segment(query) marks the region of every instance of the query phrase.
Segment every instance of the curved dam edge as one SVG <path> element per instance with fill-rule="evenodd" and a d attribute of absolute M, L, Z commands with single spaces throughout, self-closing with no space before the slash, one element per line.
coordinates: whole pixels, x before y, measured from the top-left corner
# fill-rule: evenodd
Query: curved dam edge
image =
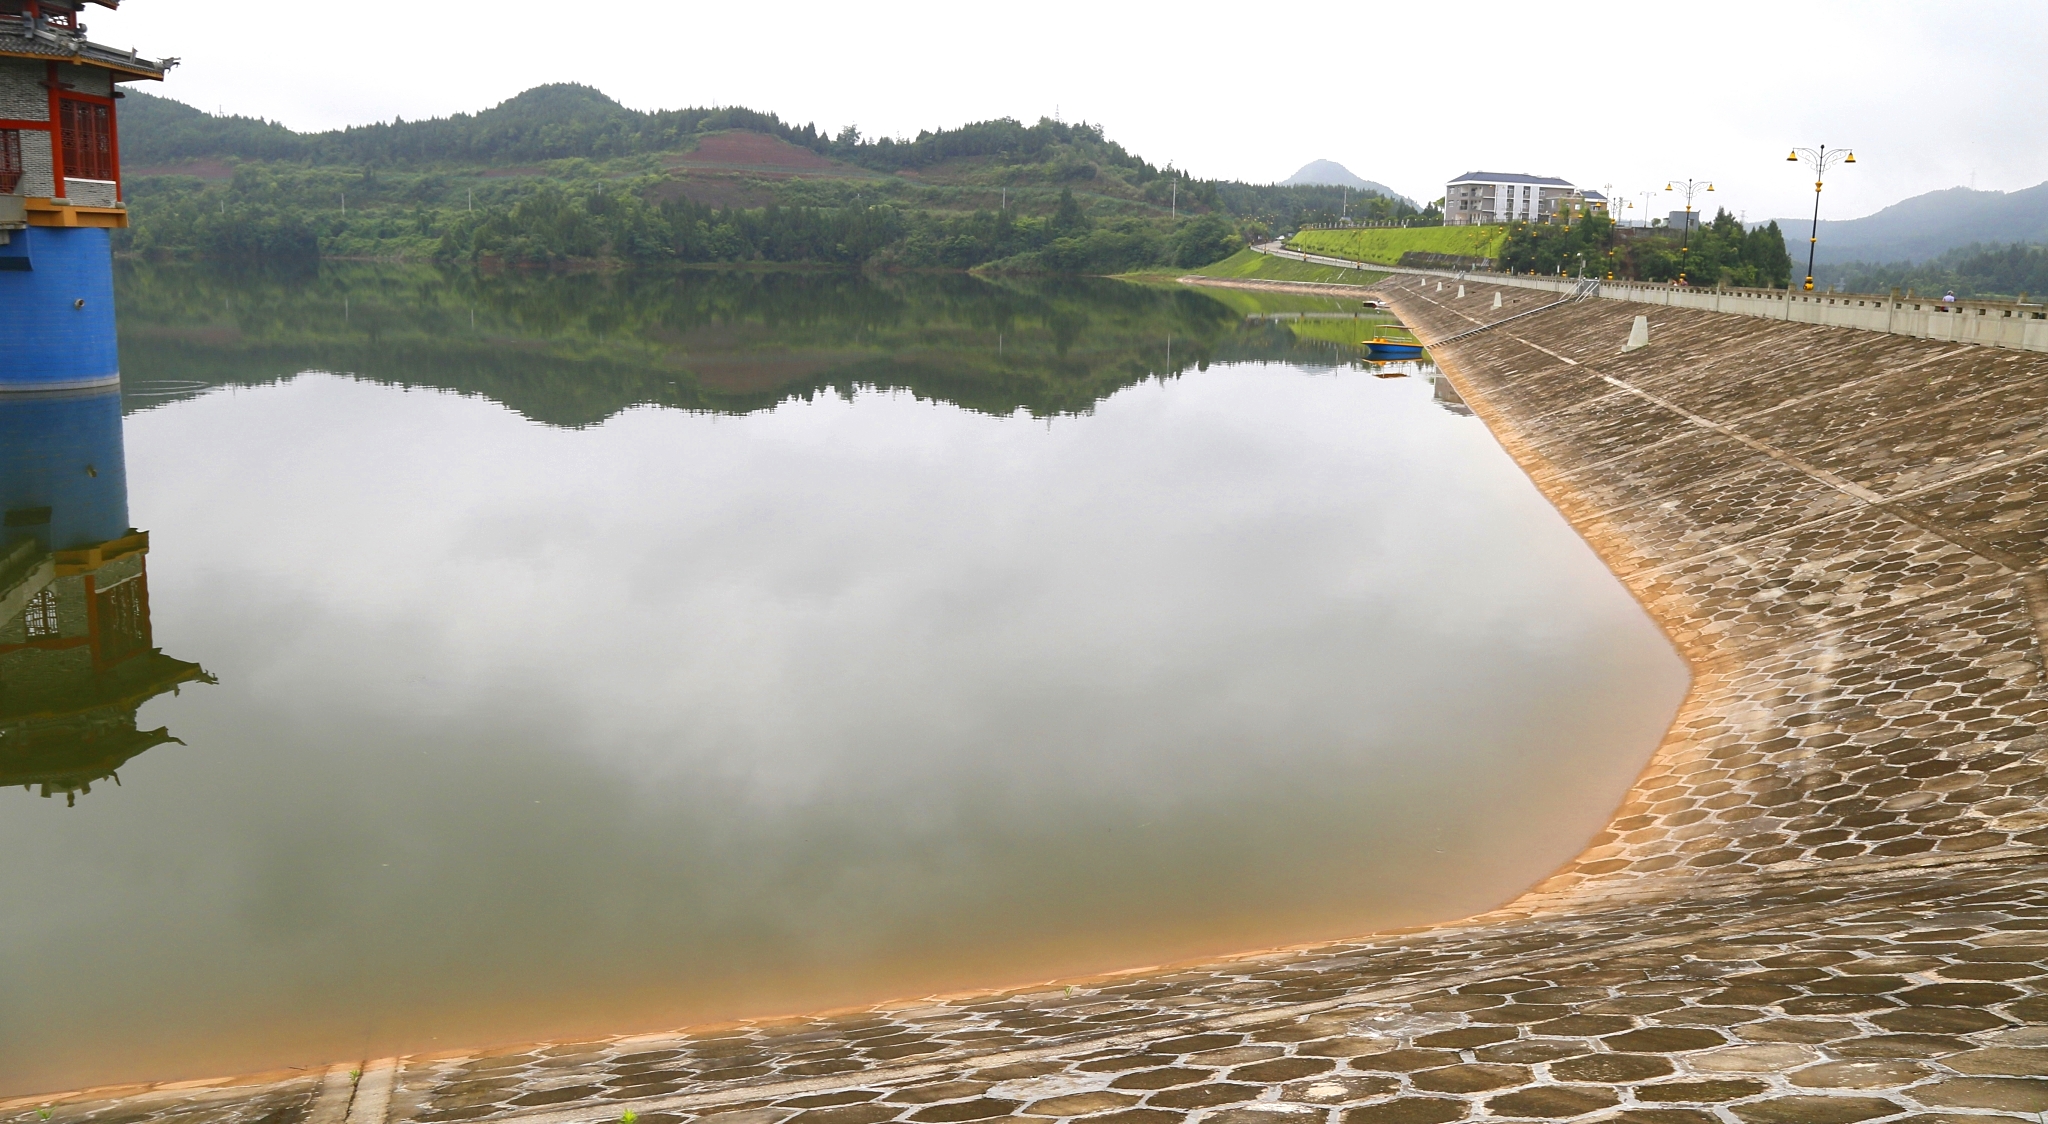
<path fill-rule="evenodd" d="M 2048 1109 L 2048 701 L 2041 662 L 2048 619 L 2048 356 L 1679 308 L 1652 310 L 1650 346 L 1622 352 L 1639 305 L 1594 300 L 1560 306 L 1445 346 L 1435 355 L 1467 402 L 1680 648 L 1695 677 L 1675 721 L 1611 823 L 1575 861 L 1507 907 L 1467 921 L 1177 968 L 668 1034 L 345 1063 L 331 1071 L 26 1098 L 0 1104 L 1 1120 L 114 1121 L 357 1124 L 486 1120 L 602 1124 L 636 1112 L 640 1124 L 949 1124 L 1017 1116 L 1107 1124 L 1424 1124 L 1463 1120 L 1574 1119 L 1676 1124 L 2027 1118 Z M 1528 289 L 1404 276 L 1376 288 L 1425 338 L 1442 339 L 1556 299 Z"/>

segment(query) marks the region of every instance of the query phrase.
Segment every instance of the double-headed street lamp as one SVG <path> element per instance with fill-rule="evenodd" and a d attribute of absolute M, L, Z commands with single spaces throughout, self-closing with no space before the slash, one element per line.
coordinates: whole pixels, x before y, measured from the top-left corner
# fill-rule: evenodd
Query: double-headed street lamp
<path fill-rule="evenodd" d="M 1693 201 L 1698 194 L 1715 191 L 1712 182 L 1696 181 L 1688 179 L 1682 181 L 1676 180 L 1667 183 L 1665 191 L 1680 194 L 1685 200 L 1685 228 L 1682 235 L 1680 284 L 1684 284 L 1687 279 L 1686 256 L 1689 252 L 1689 234 L 1693 209 Z"/>
<path fill-rule="evenodd" d="M 1817 227 L 1822 183 L 1826 171 L 1837 163 L 1856 163 L 1852 150 L 1844 149 L 1829 150 L 1824 144 L 1817 148 L 1793 148 L 1788 156 L 1788 162 L 1805 162 L 1814 170 L 1816 199 L 1814 209 L 1812 230 L 1809 242 L 1809 265 L 1804 286 L 1805 291 L 1812 291 L 1814 287 L 1813 271 L 1817 246 Z"/>

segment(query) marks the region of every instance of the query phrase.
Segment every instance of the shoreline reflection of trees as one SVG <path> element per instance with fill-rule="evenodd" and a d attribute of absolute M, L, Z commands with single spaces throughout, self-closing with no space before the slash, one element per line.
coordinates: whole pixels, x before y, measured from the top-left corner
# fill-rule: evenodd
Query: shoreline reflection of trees
<path fill-rule="evenodd" d="M 126 261 L 116 271 L 128 409 L 132 411 L 223 385 L 260 385 L 316 369 L 396 385 L 444 389 L 491 398 L 537 421 L 562 426 L 590 425 L 639 404 L 735 414 L 756 411 L 789 399 L 862 389 L 899 390 L 995 415 L 1080 413 L 1124 387 L 1220 362 L 1276 359 L 1313 367 L 1343 365 L 1351 356 L 1325 342 L 1300 338 L 1282 326 L 1249 324 L 1234 308 L 1203 292 L 1090 278 L 1007 278 L 997 281 L 956 274 L 866 275 L 850 271 L 683 269 L 489 273 L 406 264 L 328 263 L 304 273 Z"/>

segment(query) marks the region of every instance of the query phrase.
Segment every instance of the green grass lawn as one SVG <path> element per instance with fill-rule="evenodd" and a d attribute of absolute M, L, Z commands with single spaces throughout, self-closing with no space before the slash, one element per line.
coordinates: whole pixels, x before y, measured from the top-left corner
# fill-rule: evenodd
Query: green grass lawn
<path fill-rule="evenodd" d="M 1397 264 L 1402 254 L 1409 251 L 1496 258 L 1507 234 L 1506 226 L 1490 225 L 1301 231 L 1288 240 L 1288 248 L 1324 255 L 1385 264 Z"/>
<path fill-rule="evenodd" d="M 1193 275 L 1232 279 L 1247 279 L 1369 285 L 1385 278 L 1388 274 L 1376 271 L 1350 269 L 1307 263 L 1273 256 L 1246 249 L 1226 259 L 1186 272 Z"/>

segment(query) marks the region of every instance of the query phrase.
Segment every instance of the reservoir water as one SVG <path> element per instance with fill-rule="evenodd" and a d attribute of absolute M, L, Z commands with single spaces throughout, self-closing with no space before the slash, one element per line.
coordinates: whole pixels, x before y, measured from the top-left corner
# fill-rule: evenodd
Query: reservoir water
<path fill-rule="evenodd" d="M 1452 918 L 1505 901 L 1579 850 L 1605 820 L 1669 722 L 1687 674 L 1665 639 L 1492 439 L 1423 368 L 1383 379 L 1356 364 L 1351 321 L 1248 319 L 1246 313 L 1340 305 L 1112 284 L 732 273 L 481 276 L 368 265 L 287 278 L 135 264 L 119 276 L 123 396 L 58 404 L 91 423 L 34 467 L 98 490 L 8 522 L 60 536 L 71 504 L 126 502 L 101 569 L 57 553 L 53 591 L 90 579 L 92 658 L 52 686 L 69 618 L 24 599 L 0 633 L 0 783 L 0 852 L 0 1094 L 227 1073 L 549 1037 L 639 1031 L 1136 967 Z M 1 400 L 0 434 L 52 432 Z"/>

